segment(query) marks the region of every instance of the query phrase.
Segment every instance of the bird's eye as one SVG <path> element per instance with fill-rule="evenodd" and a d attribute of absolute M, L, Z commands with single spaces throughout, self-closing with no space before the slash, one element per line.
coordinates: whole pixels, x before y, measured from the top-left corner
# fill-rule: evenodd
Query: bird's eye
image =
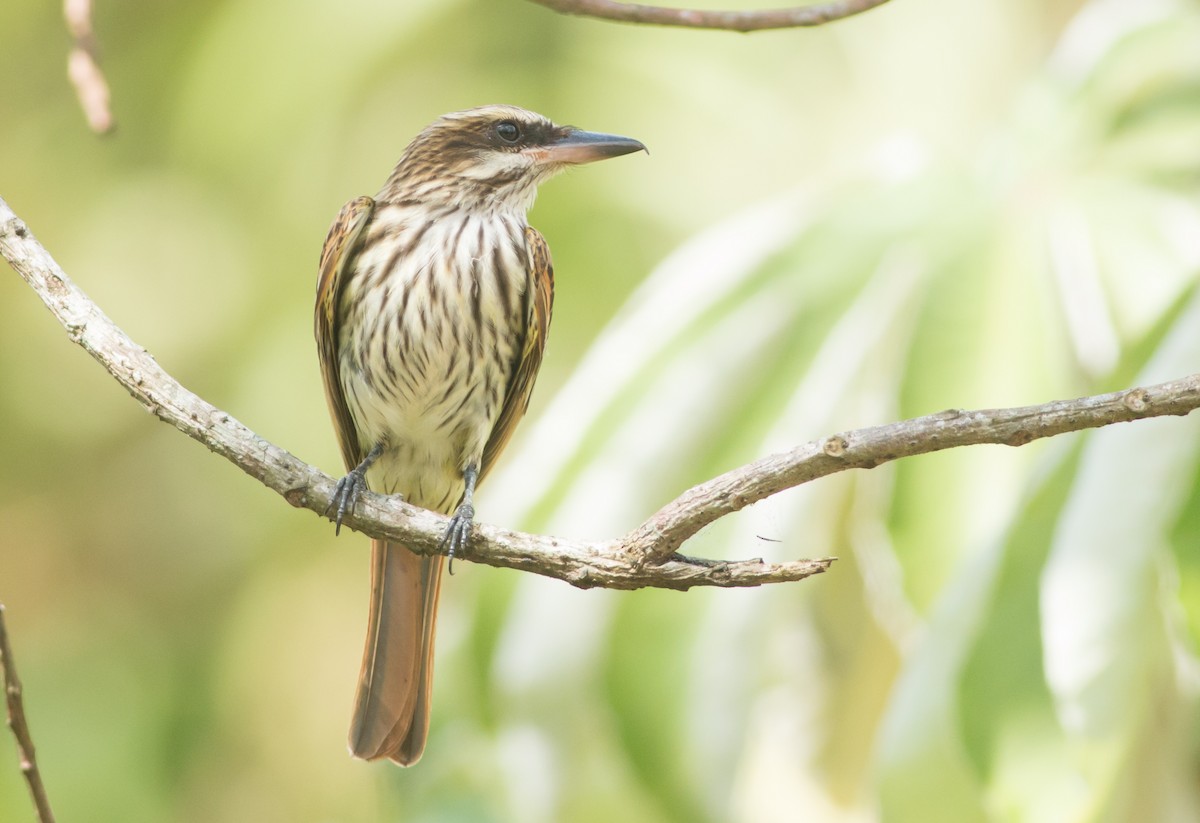
<path fill-rule="evenodd" d="M 515 143 L 521 138 L 521 129 L 515 122 L 506 120 L 497 124 L 495 128 L 495 132 L 500 139 L 508 143 Z"/>

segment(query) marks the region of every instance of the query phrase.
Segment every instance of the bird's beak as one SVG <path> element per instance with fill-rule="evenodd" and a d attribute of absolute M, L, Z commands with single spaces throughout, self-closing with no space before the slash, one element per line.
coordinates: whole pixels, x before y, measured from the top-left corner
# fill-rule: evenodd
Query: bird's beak
<path fill-rule="evenodd" d="M 623 155 L 638 151 L 648 151 L 640 141 L 622 136 L 577 130 L 572 128 L 563 136 L 535 150 L 537 159 L 541 162 L 552 164 L 582 164 Z"/>

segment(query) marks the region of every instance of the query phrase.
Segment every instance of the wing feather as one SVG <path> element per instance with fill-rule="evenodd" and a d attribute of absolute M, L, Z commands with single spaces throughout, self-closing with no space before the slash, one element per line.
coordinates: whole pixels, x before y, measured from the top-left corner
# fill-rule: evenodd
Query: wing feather
<path fill-rule="evenodd" d="M 553 268 L 548 246 L 541 234 L 531 227 L 525 229 L 527 252 L 530 266 L 532 289 L 528 303 L 528 318 L 524 344 L 519 358 L 514 365 L 503 406 L 484 449 L 480 471 L 480 481 L 487 475 L 511 437 L 517 425 L 526 412 L 533 387 L 542 360 L 551 318 L 554 291 Z"/>
<path fill-rule="evenodd" d="M 358 465 L 365 455 L 357 437 L 353 419 L 343 393 L 339 372 L 337 306 L 342 288 L 361 248 L 366 229 L 374 212 L 375 204 L 373 198 L 362 196 L 350 201 L 344 205 L 330 229 L 322 249 L 315 312 L 315 333 L 326 396 L 346 468 L 350 469 Z"/>

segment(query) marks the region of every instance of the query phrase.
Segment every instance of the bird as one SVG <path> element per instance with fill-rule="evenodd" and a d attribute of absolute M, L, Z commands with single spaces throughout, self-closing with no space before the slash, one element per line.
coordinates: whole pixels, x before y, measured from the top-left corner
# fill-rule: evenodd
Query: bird
<path fill-rule="evenodd" d="M 527 408 L 546 342 L 554 294 L 553 268 L 547 242 L 526 220 L 540 184 L 568 167 L 646 150 L 640 140 L 557 125 L 546 117 L 515 106 L 491 105 L 443 115 L 412 139 L 376 197 L 359 196 L 343 206 L 330 229 L 321 252 L 315 311 L 315 334 L 326 397 L 347 473 L 338 483 L 326 512 L 339 527 L 364 490 L 400 495 L 410 503 L 451 517 L 439 549 L 451 558 L 466 546 L 473 528 L 475 487 L 487 476 Z M 429 731 L 435 626 L 444 557 L 416 554 L 400 543 L 377 539 L 372 542 L 369 622 L 349 736 L 350 754 L 368 760 L 387 758 L 406 767 L 421 759 Z"/>

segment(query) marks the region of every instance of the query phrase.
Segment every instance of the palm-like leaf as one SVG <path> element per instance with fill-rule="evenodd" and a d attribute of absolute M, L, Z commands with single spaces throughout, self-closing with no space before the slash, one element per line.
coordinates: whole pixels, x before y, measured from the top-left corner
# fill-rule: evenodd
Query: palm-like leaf
<path fill-rule="evenodd" d="M 705 532 L 689 550 L 716 556 L 842 556 L 832 574 L 797 587 L 738 594 L 598 596 L 584 604 L 552 583 L 520 581 L 496 661 L 515 706 L 568 677 L 584 704 L 538 705 L 569 728 L 576 714 L 614 718 L 600 738 L 625 753 L 633 771 L 613 779 L 637 787 L 676 819 L 791 820 L 800 806 L 810 819 L 864 819 L 877 806 L 889 821 L 1188 819 L 1200 811 L 1187 782 L 1195 740 L 1185 719 L 1195 707 L 1189 626 L 1200 625 L 1194 554 L 1200 436 L 1195 420 L 1131 425 L 1023 450 L 975 449 L 828 480 L 769 502 Z M 1041 79 L 1015 106 L 1010 129 L 969 169 L 930 159 L 890 175 L 799 195 L 747 211 L 689 243 L 661 266 L 615 319 L 524 441 L 528 446 L 493 489 L 534 528 L 600 536 L 624 530 L 685 486 L 723 468 L 819 435 L 953 406 L 1016 405 L 1190 373 L 1200 364 L 1200 302 L 1193 298 L 1200 248 L 1200 21 L 1192 10 L 1131 15 L 1120 4 L 1099 3 L 1080 14 Z M 550 741 L 570 772 L 588 768 L 563 735 Z M 588 689 L 585 675 L 598 655 L 605 687 Z M 921 146 L 896 145 L 895 157 L 921 157 Z"/>

